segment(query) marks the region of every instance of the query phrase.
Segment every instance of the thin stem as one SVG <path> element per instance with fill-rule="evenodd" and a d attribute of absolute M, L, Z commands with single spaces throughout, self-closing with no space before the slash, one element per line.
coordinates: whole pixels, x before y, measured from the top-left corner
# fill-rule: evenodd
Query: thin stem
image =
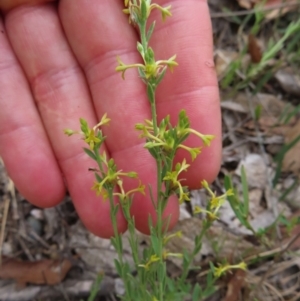
<path fill-rule="evenodd" d="M 163 264 L 163 239 L 162 235 L 163 229 L 163 201 L 161 197 L 162 185 L 162 160 L 161 155 L 162 154 L 158 153 L 158 157 L 156 158 L 157 174 L 157 204 L 156 209 L 157 217 L 156 228 L 156 232 L 158 237 L 159 245 L 159 249 L 158 247 L 159 254 L 157 254 L 160 260 L 160 264 Z M 157 124 L 157 118 L 155 98 L 151 100 L 150 99 L 151 105 L 151 111 L 153 124 L 153 128 L 154 136 L 157 136 L 159 130 Z M 163 299 L 163 279 L 158 279 L 159 285 L 159 300 L 162 301 Z"/>
<path fill-rule="evenodd" d="M 94 152 L 95 158 L 96 156 L 96 161 L 98 165 L 100 171 L 101 171 L 103 177 L 105 174 L 102 163 L 102 161 L 99 154 L 99 150 L 95 150 Z"/>
<path fill-rule="evenodd" d="M 188 259 L 189 259 L 187 263 L 183 266 L 183 270 L 181 276 L 179 280 L 180 285 L 184 284 L 185 281 L 188 275 L 189 270 L 192 263 L 194 259 L 198 252 L 197 252 L 201 246 L 203 238 L 206 232 L 209 228 L 211 226 L 211 222 L 208 222 L 206 221 L 202 228 L 201 232 L 200 233 L 197 237 L 197 243 L 195 243 L 194 249 L 192 253 L 192 254 L 189 255 Z"/>
<path fill-rule="evenodd" d="M 170 181 L 167 181 L 166 185 L 165 186 L 165 198 L 163 198 L 162 203 L 162 210 L 164 211 L 165 208 L 167 204 L 168 200 L 168 199 L 170 196 Z M 170 155 L 170 162 L 169 162 L 167 171 L 171 172 L 173 168 L 173 163 L 176 151 L 176 148 L 174 148 L 174 149 Z"/>
<path fill-rule="evenodd" d="M 144 50 L 145 53 L 148 47 L 148 43 L 146 35 L 146 21 L 144 22 L 142 22 L 139 27 L 140 30 L 141 42 L 142 45 Z"/>
<path fill-rule="evenodd" d="M 123 259 L 122 252 L 123 254 L 122 245 L 120 245 L 119 241 L 120 235 L 118 231 L 117 224 L 116 214 L 115 210 L 116 206 L 114 203 L 113 190 L 112 188 L 108 189 L 107 189 L 109 201 L 110 203 L 110 215 L 112 222 L 113 230 L 115 239 L 118 241 L 118 243 L 116 247 L 116 250 L 118 254 L 118 258 L 121 264 L 123 264 Z"/>
<path fill-rule="evenodd" d="M 125 265 L 123 259 L 123 251 L 122 240 L 121 236 L 118 231 L 117 224 L 117 220 L 116 216 L 117 216 L 116 206 L 114 202 L 113 189 L 114 188 L 109 188 L 107 189 L 108 193 L 108 196 L 110 204 L 110 216 L 112 223 L 114 233 L 114 237 L 110 239 L 116 243 L 113 244 L 117 252 L 118 256 L 119 263 L 121 267 L 121 277 L 124 282 L 125 288 L 125 300 L 130 300 L 129 291 L 128 289 L 130 285 L 130 281 L 127 276 L 124 272 L 125 268 Z"/>

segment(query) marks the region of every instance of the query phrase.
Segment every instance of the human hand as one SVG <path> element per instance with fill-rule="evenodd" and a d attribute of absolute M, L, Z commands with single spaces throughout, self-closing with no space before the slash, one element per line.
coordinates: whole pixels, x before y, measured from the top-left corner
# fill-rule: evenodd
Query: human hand
<path fill-rule="evenodd" d="M 155 191 L 156 183 L 155 162 L 143 145 L 134 128 L 135 124 L 151 117 L 150 107 L 145 94 L 145 87 L 134 71 L 126 71 L 126 81 L 115 71 L 117 54 L 127 63 L 137 62 L 139 58 L 136 48 L 136 34 L 133 27 L 128 26 L 128 17 L 122 13 L 123 0 L 63 0 L 59 1 L 43 0 L 0 0 L 3 19 L 0 25 L 0 152 L 10 176 L 24 197 L 37 206 L 45 207 L 54 206 L 62 200 L 67 186 L 79 216 L 88 229 L 99 236 L 108 237 L 113 234 L 109 212 L 109 203 L 101 200 L 91 189 L 95 177 L 87 169 L 95 166 L 82 151 L 83 142 L 76 137 L 67 138 L 62 131 L 66 128 L 79 129 L 79 118 L 83 117 L 93 127 L 105 112 L 111 120 L 110 126 L 104 128 L 106 139 L 105 151 L 114 158 L 118 168 L 127 171 L 137 171 L 143 184 L 150 184 Z M 171 114 L 171 120 L 176 121 L 180 109 L 185 109 L 193 128 L 205 134 L 212 134 L 216 136 L 210 147 L 204 149 L 185 175 L 185 183 L 192 188 L 199 187 L 201 179 L 212 181 L 219 170 L 221 154 L 221 132 L 218 88 L 212 57 L 213 50 L 211 25 L 206 1 L 187 0 L 183 2 L 171 0 L 173 17 L 165 23 L 158 21 L 151 42 L 158 59 L 164 59 L 176 54 L 179 66 L 173 74 L 167 74 L 157 93 L 158 120 Z M 137 229 L 147 231 L 149 214 L 154 216 L 155 212 L 149 197 L 136 195 L 132 208 Z M 171 215 L 170 227 L 175 224 L 179 215 L 178 200 L 171 199 L 165 211 L 165 216 Z M 118 219 L 119 231 L 125 231 L 126 223 L 120 212 Z M 199 141 L 191 137 L 188 141 L 189 146 L 199 146 Z M 135 183 L 124 182 L 126 190 Z M 178 153 L 178 160 L 182 160 L 186 153 Z M 156 1 L 163 5 L 167 1 Z"/>

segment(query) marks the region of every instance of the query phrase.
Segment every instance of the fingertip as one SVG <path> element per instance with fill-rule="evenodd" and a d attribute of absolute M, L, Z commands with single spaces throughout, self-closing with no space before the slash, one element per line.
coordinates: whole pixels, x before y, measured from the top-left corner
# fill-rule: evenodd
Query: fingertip
<path fill-rule="evenodd" d="M 17 0 L 13 1 L 9 0 L 4 0 L 0 1 L 0 9 L 7 13 L 9 11 L 19 6 L 21 6 L 28 5 L 26 6 L 41 5 L 49 2 L 53 2 L 56 0 Z"/>
<path fill-rule="evenodd" d="M 24 198 L 34 205 L 40 207 L 45 208 L 55 206 L 63 200 L 66 191 L 62 175 L 55 158 L 50 150 L 42 142 L 38 143 L 34 146 L 26 142 L 26 140 L 18 139 L 19 143 L 23 146 L 14 145 L 14 140 L 9 137 L 1 136 L 2 147 L 0 147 L 0 152 L 8 174 L 17 188 Z M 10 148 L 3 146 L 5 145 L 11 145 Z M 19 129 L 19 133 L 23 132 Z M 23 134 L 19 134 L 21 138 Z"/>
<path fill-rule="evenodd" d="M 55 206 L 61 202 L 65 196 L 66 190 L 60 173 L 55 170 L 51 170 L 51 166 L 47 172 L 40 171 L 33 167 L 36 170 L 27 170 L 24 175 L 16 175 L 14 171 L 10 172 L 8 168 L 8 174 L 11 174 L 11 178 L 16 186 L 21 195 L 32 204 L 38 207 L 43 208 L 47 208 Z M 18 173 L 22 173 L 21 171 Z"/>

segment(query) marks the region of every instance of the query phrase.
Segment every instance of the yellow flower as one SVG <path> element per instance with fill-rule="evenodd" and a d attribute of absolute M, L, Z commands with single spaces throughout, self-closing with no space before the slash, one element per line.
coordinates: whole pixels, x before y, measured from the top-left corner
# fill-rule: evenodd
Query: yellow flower
<path fill-rule="evenodd" d="M 199 132 L 195 130 L 190 128 L 185 128 L 187 129 L 180 129 L 180 134 L 183 135 L 187 134 L 187 133 L 196 135 L 198 137 L 201 139 L 205 146 L 210 146 L 211 142 L 211 141 L 216 137 L 212 135 L 208 135 L 202 134 Z"/>
<path fill-rule="evenodd" d="M 247 266 L 245 262 L 241 262 L 241 263 L 234 265 L 229 265 L 228 263 L 222 264 L 224 265 L 219 265 L 219 267 L 215 267 L 214 270 L 214 276 L 218 278 L 222 276 L 225 273 L 230 270 L 235 269 L 239 269 L 246 270 L 247 268 Z"/>
<path fill-rule="evenodd" d="M 206 189 L 211 197 L 211 199 L 209 205 L 209 210 L 206 212 L 211 216 L 209 217 L 215 219 L 217 213 L 226 200 L 227 196 L 229 196 L 233 195 L 233 193 L 232 189 L 227 190 L 224 194 L 220 196 L 216 196 L 216 195 L 210 188 L 207 182 L 208 181 L 203 180 L 201 183 L 202 187 Z"/>
<path fill-rule="evenodd" d="M 163 238 L 163 243 L 164 245 L 168 243 L 168 241 L 174 237 L 180 237 L 178 238 L 182 237 L 182 231 L 178 231 L 176 232 L 168 235 Z"/>
<path fill-rule="evenodd" d="M 86 134 L 85 137 L 84 141 L 89 145 L 91 150 L 94 150 L 95 144 L 97 144 L 101 142 L 101 139 L 98 138 L 95 134 L 95 133 L 94 129 L 90 129 L 89 128 L 87 136 Z"/>
<path fill-rule="evenodd" d="M 193 162 L 201 152 L 201 147 L 191 148 L 186 146 L 182 144 L 181 144 L 177 147 L 184 149 L 190 153 L 192 160 Z"/>
<path fill-rule="evenodd" d="M 183 254 L 179 253 L 173 253 L 169 252 L 166 250 L 164 250 L 163 253 L 163 259 L 165 260 L 169 257 L 183 258 Z"/>
<path fill-rule="evenodd" d="M 170 181 L 172 188 L 178 189 L 179 191 L 179 200 L 180 204 L 184 202 L 186 200 L 190 200 L 188 196 L 188 193 L 185 192 L 183 187 L 182 186 L 178 177 L 181 172 L 186 171 L 190 165 L 186 163 L 186 158 L 185 160 L 184 158 L 182 163 L 177 163 L 175 167 L 175 171 L 169 172 L 167 172 L 165 177 L 162 179 L 165 181 Z"/>
<path fill-rule="evenodd" d="M 151 264 L 160 260 L 160 258 L 155 254 L 156 255 L 151 255 L 150 259 L 145 263 L 147 264 L 140 264 L 139 267 L 142 267 L 146 269 L 147 271 L 150 268 Z"/>
<path fill-rule="evenodd" d="M 118 72 L 122 72 L 122 76 L 123 80 L 125 78 L 124 76 L 127 69 L 136 68 L 140 68 L 144 71 L 146 79 L 158 77 L 163 69 L 165 68 L 165 66 L 169 67 L 170 71 L 172 72 L 174 66 L 178 66 L 178 63 L 175 61 L 176 55 L 175 55 L 170 58 L 171 59 L 165 60 L 161 60 L 154 62 L 149 63 L 145 63 L 145 65 L 139 63 L 126 65 L 127 64 L 123 63 L 119 56 L 117 56 L 117 62 L 120 64 L 114 69 Z"/>

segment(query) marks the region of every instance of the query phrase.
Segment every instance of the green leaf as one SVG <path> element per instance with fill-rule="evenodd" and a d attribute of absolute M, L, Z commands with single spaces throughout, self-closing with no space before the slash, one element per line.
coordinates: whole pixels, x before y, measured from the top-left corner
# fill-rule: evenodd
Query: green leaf
<path fill-rule="evenodd" d="M 155 21 L 153 22 L 152 23 L 149 28 L 147 32 L 146 38 L 148 42 L 149 41 L 152 35 L 155 25 L 156 22 Z"/>
<path fill-rule="evenodd" d="M 157 262 L 157 269 L 158 281 L 160 281 L 161 282 L 163 287 L 167 286 L 166 285 L 166 274 L 167 276 L 166 266 L 165 262 Z"/>
<path fill-rule="evenodd" d="M 141 10 L 140 8 L 141 14 L 141 19 L 143 20 L 147 20 L 147 12 L 148 8 L 147 10 L 147 5 L 146 1 L 142 0 L 141 2 L 140 0 L 141 6 Z"/>
<path fill-rule="evenodd" d="M 119 209 L 119 204 L 116 204 L 114 208 L 113 209 L 113 213 L 116 217 Z"/>
<path fill-rule="evenodd" d="M 159 254 L 159 248 L 160 244 L 158 238 L 156 234 L 152 232 L 150 237 L 151 243 L 151 245 L 153 249 L 155 254 Z"/>
<path fill-rule="evenodd" d="M 181 127 L 185 128 L 189 126 L 189 120 L 185 110 L 183 109 L 182 109 L 179 114 L 179 123 L 181 126 Z"/>
<path fill-rule="evenodd" d="M 237 195 L 237 193 L 232 184 L 231 179 L 230 177 L 226 175 L 224 179 L 224 185 L 227 191 L 231 188 L 234 194 L 232 195 L 228 195 L 227 198 L 233 211 L 243 226 L 244 226 L 255 234 L 255 232 L 251 225 L 247 220 L 249 208 L 248 189 L 246 185 L 246 181 L 245 176 L 242 176 L 242 181 L 244 181 L 244 185 L 242 182 L 244 198 L 244 202 L 240 201 Z"/>
<path fill-rule="evenodd" d="M 230 177 L 226 175 L 224 179 L 224 185 L 227 192 L 231 188 L 234 193 L 234 195 L 227 196 L 228 202 L 229 200 L 230 205 L 236 216 L 244 226 L 245 224 L 245 220 L 242 214 L 243 210 L 241 210 L 241 206 L 243 206 L 237 197 L 236 192 L 232 184 L 231 178 Z"/>
<path fill-rule="evenodd" d="M 240 68 L 241 64 L 241 58 L 230 63 L 229 67 L 227 69 L 225 77 L 222 79 L 221 83 L 221 87 L 225 89 L 233 82 L 236 76 L 236 71 Z"/>
<path fill-rule="evenodd" d="M 165 66 L 160 73 L 156 80 L 156 85 L 159 85 L 164 77 L 167 69 L 167 66 Z"/>
<path fill-rule="evenodd" d="M 116 258 L 114 261 L 114 262 L 117 272 L 120 277 L 122 276 L 122 267 L 120 263 Z"/>
<path fill-rule="evenodd" d="M 143 81 L 146 85 L 147 83 L 145 80 L 146 76 L 144 70 L 140 67 L 138 67 L 138 72 L 140 77 Z"/>
<path fill-rule="evenodd" d="M 147 148 L 150 154 L 156 159 L 158 158 L 158 152 L 156 148 Z"/>
<path fill-rule="evenodd" d="M 275 174 L 273 181 L 273 187 L 275 187 L 281 174 L 282 164 L 285 156 L 288 151 L 297 144 L 300 140 L 300 136 L 299 134 L 296 138 L 289 143 L 288 144 L 284 144 L 279 152 L 275 157 L 274 159 L 277 163 L 277 166 Z"/>
<path fill-rule="evenodd" d="M 144 58 L 144 50 L 142 44 L 139 42 L 137 42 L 137 49 L 139 53 L 140 53 L 143 58 Z"/>
<path fill-rule="evenodd" d="M 98 293 L 100 289 L 100 285 L 104 277 L 104 274 L 98 274 L 96 279 L 92 285 L 90 293 L 87 301 L 94 301 L 97 296 Z"/>
<path fill-rule="evenodd" d="M 185 249 L 184 248 L 182 255 L 183 253 L 183 265 L 184 269 L 187 268 L 190 261 L 190 258 L 191 254 L 189 254 L 189 252 Z"/>
<path fill-rule="evenodd" d="M 81 130 L 84 134 L 88 134 L 89 127 L 86 120 L 82 118 L 80 118 Z"/>
<path fill-rule="evenodd" d="M 194 242 L 195 240 L 195 246 L 193 252 L 194 255 L 198 254 L 200 251 L 202 247 L 202 243 L 201 241 L 202 235 L 196 235 Z"/>
<path fill-rule="evenodd" d="M 244 166 L 242 166 L 241 171 L 241 178 L 242 184 L 243 198 L 244 200 L 243 205 L 244 203 L 243 210 L 244 216 L 247 217 L 249 213 L 249 191 L 248 186 L 245 169 Z"/>
<path fill-rule="evenodd" d="M 196 285 L 194 287 L 192 295 L 192 301 L 197 301 L 201 300 L 200 298 L 202 294 L 202 290 L 198 283 L 196 283 Z"/>
<path fill-rule="evenodd" d="M 95 155 L 90 149 L 84 148 L 83 147 L 84 152 L 90 157 L 94 160 L 97 161 L 97 159 Z"/>
<path fill-rule="evenodd" d="M 147 87 L 147 95 L 149 99 L 150 102 L 153 103 L 155 102 L 155 92 L 150 82 L 149 84 L 148 82 Z"/>
<path fill-rule="evenodd" d="M 102 182 L 102 178 L 99 174 L 95 172 L 94 175 L 95 173 L 95 177 L 98 183 Z"/>
<path fill-rule="evenodd" d="M 254 117 L 257 122 L 260 118 L 262 113 L 262 105 L 260 104 L 256 106 L 254 110 Z"/>

